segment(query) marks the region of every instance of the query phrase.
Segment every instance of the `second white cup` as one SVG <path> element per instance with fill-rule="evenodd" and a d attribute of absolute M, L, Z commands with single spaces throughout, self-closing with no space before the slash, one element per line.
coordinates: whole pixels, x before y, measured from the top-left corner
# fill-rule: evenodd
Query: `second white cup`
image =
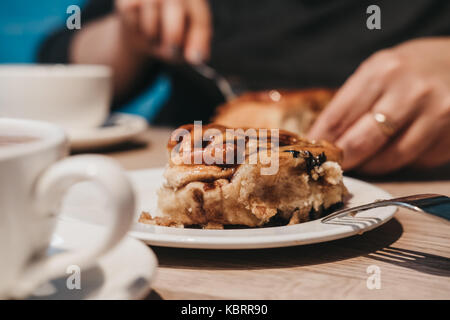
<path fill-rule="evenodd" d="M 0 65 L 0 117 L 20 118 L 45 121 L 57 124 L 69 131 L 97 127 L 103 124 L 108 116 L 112 92 L 112 72 L 109 67 L 100 65 L 15 65 Z"/>

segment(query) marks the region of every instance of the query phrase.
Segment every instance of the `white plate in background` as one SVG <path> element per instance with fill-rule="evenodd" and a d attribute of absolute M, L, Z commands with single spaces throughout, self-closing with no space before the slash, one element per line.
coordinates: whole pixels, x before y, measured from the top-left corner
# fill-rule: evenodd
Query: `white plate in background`
<path fill-rule="evenodd" d="M 124 142 L 134 138 L 145 131 L 148 127 L 146 119 L 140 116 L 136 115 L 121 113 L 113 113 L 105 125 L 100 127 L 75 130 L 69 130 L 68 133 L 71 149 L 76 151 L 79 150 L 87 150 L 106 147 Z"/>

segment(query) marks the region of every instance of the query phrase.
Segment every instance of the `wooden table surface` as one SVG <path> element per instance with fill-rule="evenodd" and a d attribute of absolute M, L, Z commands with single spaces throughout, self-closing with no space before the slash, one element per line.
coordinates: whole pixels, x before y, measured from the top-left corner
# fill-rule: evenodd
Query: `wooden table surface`
<path fill-rule="evenodd" d="M 164 299 L 450 299 L 450 222 L 428 214 L 414 213 L 405 209 L 399 209 L 394 218 L 379 228 L 363 234 L 340 240 L 311 245 L 272 249 L 244 250 L 205 250 L 152 247 L 159 260 L 159 269 L 152 296 Z M 163 128 L 152 128 L 133 143 L 102 151 L 119 161 L 126 169 L 130 170 L 164 166 L 167 158 L 165 146 L 171 130 Z M 450 196 L 450 170 L 446 169 L 433 172 L 407 172 L 374 180 L 365 178 L 396 196 L 408 195 L 416 193 L 440 193 Z M 376 265 L 379 269 L 381 289 L 367 289 L 367 278 L 373 274 L 367 272 L 367 267 Z"/>

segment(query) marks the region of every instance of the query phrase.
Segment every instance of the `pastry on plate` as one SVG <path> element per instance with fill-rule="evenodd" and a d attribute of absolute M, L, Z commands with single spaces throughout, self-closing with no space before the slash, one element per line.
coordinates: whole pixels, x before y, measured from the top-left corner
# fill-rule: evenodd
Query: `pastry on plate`
<path fill-rule="evenodd" d="M 168 144 L 169 163 L 164 174 L 166 181 L 159 191 L 158 202 L 160 214 L 152 217 L 152 212 L 143 212 L 138 220 L 142 223 L 166 226 L 187 227 L 191 226 L 220 229 L 226 226 L 257 227 L 300 223 L 321 217 L 332 206 L 342 203 L 347 192 L 343 182 L 341 166 L 342 151 L 326 141 L 312 142 L 286 131 L 269 131 L 263 135 L 264 130 L 254 129 L 238 130 L 232 138 L 226 133 L 227 128 L 216 124 L 201 127 L 204 132 L 209 129 L 215 130 L 216 135 L 205 142 L 201 135 L 194 134 L 193 125 L 186 125 L 175 130 Z M 230 161 L 220 161 L 220 157 L 214 158 L 216 162 L 208 160 L 207 154 L 227 156 L 227 151 L 234 156 L 227 158 L 222 158 Z M 199 157 L 201 163 L 193 161 L 195 157 Z"/>
<path fill-rule="evenodd" d="M 304 136 L 320 113 L 326 106 L 334 95 L 335 90 L 327 89 L 306 89 L 304 90 L 276 90 L 253 92 L 246 93 L 239 97 L 218 107 L 212 122 L 220 124 L 225 126 L 238 128 L 242 127 L 259 128 L 278 128 L 288 130 Z"/>

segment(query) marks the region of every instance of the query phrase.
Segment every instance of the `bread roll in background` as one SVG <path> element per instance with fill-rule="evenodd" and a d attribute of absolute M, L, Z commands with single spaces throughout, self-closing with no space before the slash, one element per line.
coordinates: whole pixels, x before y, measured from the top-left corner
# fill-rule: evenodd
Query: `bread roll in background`
<path fill-rule="evenodd" d="M 327 105 L 337 91 L 333 89 L 315 88 L 314 89 L 294 90 L 273 90 L 253 92 L 246 93 L 235 99 L 222 105 L 217 108 L 216 115 L 212 118 L 212 122 L 229 127 L 238 128 L 278 128 L 290 131 L 298 134 L 304 136 L 308 131 L 320 113 Z"/>

